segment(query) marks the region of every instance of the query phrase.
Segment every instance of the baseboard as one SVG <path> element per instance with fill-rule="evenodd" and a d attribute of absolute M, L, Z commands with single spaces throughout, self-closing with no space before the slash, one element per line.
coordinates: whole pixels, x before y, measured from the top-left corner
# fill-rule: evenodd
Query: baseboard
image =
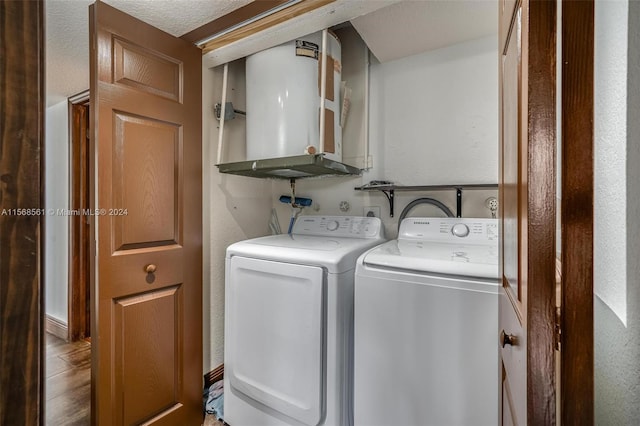
<path fill-rule="evenodd" d="M 66 341 L 68 340 L 68 325 L 57 319 L 48 315 L 45 315 L 45 331 L 62 339 Z"/>
<path fill-rule="evenodd" d="M 216 382 L 223 379 L 224 375 L 224 364 L 222 364 L 204 375 L 205 388 L 207 388 Z"/>

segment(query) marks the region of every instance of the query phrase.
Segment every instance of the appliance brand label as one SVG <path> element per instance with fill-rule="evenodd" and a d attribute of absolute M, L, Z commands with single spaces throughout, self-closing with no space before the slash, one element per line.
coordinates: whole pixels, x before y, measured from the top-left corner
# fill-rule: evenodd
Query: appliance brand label
<path fill-rule="evenodd" d="M 318 55 L 319 47 L 317 44 L 302 40 L 296 40 L 295 44 L 296 48 L 296 56 L 304 56 L 316 59 L 318 59 Z"/>

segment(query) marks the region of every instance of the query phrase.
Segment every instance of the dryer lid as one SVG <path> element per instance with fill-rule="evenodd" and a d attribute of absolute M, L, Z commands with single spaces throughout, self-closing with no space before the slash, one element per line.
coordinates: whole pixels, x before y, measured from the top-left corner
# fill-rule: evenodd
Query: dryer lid
<path fill-rule="evenodd" d="M 295 223 L 292 234 L 285 234 L 261 237 L 238 242 L 231 245 L 227 248 L 226 255 L 228 259 L 236 255 L 253 258 L 316 266 L 324 267 L 330 273 L 340 273 L 354 269 L 357 257 L 368 249 L 383 242 L 384 232 L 380 219 L 373 217 L 332 216 L 301 216 Z"/>
<path fill-rule="evenodd" d="M 343 238 L 284 234 L 247 240 L 232 244 L 227 248 L 226 255 L 227 259 L 237 256 L 241 256 L 282 262 L 324 267 L 330 273 L 340 273 L 354 269 L 358 256 L 370 248 L 379 244 L 385 240 L 370 238 Z"/>

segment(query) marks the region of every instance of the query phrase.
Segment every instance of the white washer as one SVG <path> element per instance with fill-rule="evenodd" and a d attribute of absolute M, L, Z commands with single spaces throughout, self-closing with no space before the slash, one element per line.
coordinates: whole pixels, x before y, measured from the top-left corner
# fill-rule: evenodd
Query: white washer
<path fill-rule="evenodd" d="M 399 237 L 365 253 L 358 259 L 355 282 L 355 347 L 354 422 L 356 426 L 454 426 L 494 426 L 498 424 L 498 225 L 496 219 L 438 218 L 407 218 L 401 224 Z"/>
<path fill-rule="evenodd" d="M 291 235 L 269 236 L 235 243 L 228 247 L 226 258 L 224 420 L 232 426 L 312 425 L 349 426 L 353 424 L 352 394 L 353 380 L 353 291 L 355 263 L 358 256 L 368 249 L 383 242 L 383 229 L 379 218 L 335 216 L 302 216 L 296 221 Z"/>

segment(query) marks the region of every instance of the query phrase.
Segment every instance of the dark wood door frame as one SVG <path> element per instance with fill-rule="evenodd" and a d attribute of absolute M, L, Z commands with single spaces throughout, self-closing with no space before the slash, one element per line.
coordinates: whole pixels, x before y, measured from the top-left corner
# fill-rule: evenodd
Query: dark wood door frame
<path fill-rule="evenodd" d="M 89 164 L 89 91 L 87 90 L 69 98 L 69 128 L 70 154 L 69 158 L 70 188 L 70 210 L 77 213 L 69 216 L 69 272 L 68 295 L 68 337 L 71 342 L 90 336 L 90 245 L 89 216 L 83 213 L 90 208 Z"/>
<path fill-rule="evenodd" d="M 528 187 L 528 192 L 525 199 L 529 214 L 527 226 L 527 285 L 528 289 L 527 312 L 527 413 L 528 425 L 554 425 L 556 418 L 555 344 L 556 338 L 555 279 L 556 159 L 556 89 L 557 1 L 545 1 L 529 0 L 528 79 L 528 126 L 527 135 L 529 150 L 525 173 Z"/>
<path fill-rule="evenodd" d="M 43 308 L 43 272 L 44 194 L 44 108 L 45 102 L 44 77 L 44 5 L 42 1 L 4 1 L 0 2 L 0 62 L 0 163 L 0 213 L 0 241 L 0 425 L 38 425 L 43 421 Z"/>
<path fill-rule="evenodd" d="M 561 363 L 561 407 L 562 425 L 593 425 L 595 420 L 594 405 L 594 341 L 593 244 L 593 188 L 594 164 L 593 160 L 594 118 L 594 0 L 563 1 L 562 18 L 562 201 L 561 206 L 562 242 Z"/>

